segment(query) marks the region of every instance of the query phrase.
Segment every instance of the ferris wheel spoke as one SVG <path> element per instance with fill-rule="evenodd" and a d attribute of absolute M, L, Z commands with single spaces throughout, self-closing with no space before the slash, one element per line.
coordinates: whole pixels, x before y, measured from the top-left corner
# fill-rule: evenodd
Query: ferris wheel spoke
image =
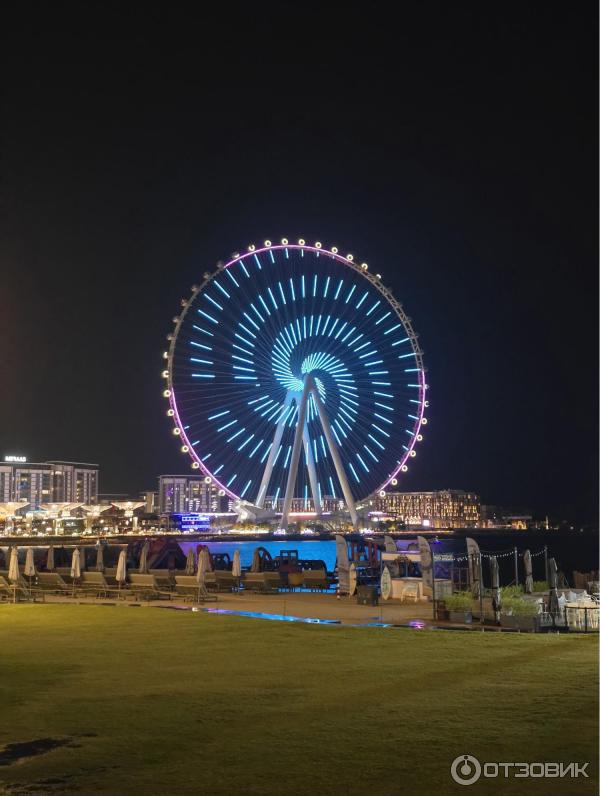
<path fill-rule="evenodd" d="M 343 499 L 351 512 L 354 502 L 383 487 L 403 471 L 421 436 L 426 389 L 421 353 L 411 323 L 401 307 L 375 276 L 335 250 L 284 242 L 251 248 L 208 276 L 185 305 L 168 352 L 168 396 L 176 431 L 194 465 L 233 499 L 254 500 L 258 506 L 272 505 L 276 509 L 282 500 L 286 523 L 293 498 L 303 500 L 306 509 L 310 492 L 313 508 L 321 512 L 324 497 Z"/>

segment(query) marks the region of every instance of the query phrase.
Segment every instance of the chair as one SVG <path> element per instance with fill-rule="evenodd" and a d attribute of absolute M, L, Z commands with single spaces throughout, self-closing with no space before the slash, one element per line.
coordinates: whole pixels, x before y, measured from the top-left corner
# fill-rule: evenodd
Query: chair
<path fill-rule="evenodd" d="M 229 570 L 215 570 L 214 573 L 206 573 L 214 575 L 215 583 L 217 591 L 231 591 L 237 586 L 237 580 Z"/>
<path fill-rule="evenodd" d="M 58 572 L 38 572 L 36 577 L 37 581 L 37 588 L 41 591 L 58 594 L 68 594 L 72 593 L 72 586 L 66 583 L 66 582 Z"/>
<path fill-rule="evenodd" d="M 403 602 L 417 603 L 419 599 L 420 592 L 418 583 L 405 583 L 402 592 L 401 598 Z"/>
<path fill-rule="evenodd" d="M 312 591 L 320 591 L 328 589 L 329 585 L 326 571 L 323 569 L 317 569 L 315 570 L 304 570 L 303 575 L 303 587 L 311 590 Z"/>
<path fill-rule="evenodd" d="M 10 585 L 4 576 L 0 574 L 0 596 L 3 600 L 7 600 L 12 601 L 14 597 L 14 592 Z"/>
<path fill-rule="evenodd" d="M 209 593 L 204 584 L 198 582 L 196 576 L 184 575 L 177 575 L 175 578 L 175 587 L 174 592 L 178 597 L 182 597 L 186 600 L 196 601 L 200 602 L 213 601 L 217 601 L 217 596 Z"/>
<path fill-rule="evenodd" d="M 67 585 L 73 585 L 73 578 L 71 575 L 71 566 L 67 567 L 56 567 L 54 572 L 60 576 Z"/>
<path fill-rule="evenodd" d="M 44 593 L 34 588 L 30 589 L 21 576 L 16 583 L 9 582 L 6 578 L 0 575 L 0 595 L 8 599 L 12 602 L 23 601 L 34 602 L 38 600 L 45 602 L 45 597 Z"/>
<path fill-rule="evenodd" d="M 294 591 L 299 588 L 301 588 L 304 582 L 304 573 L 301 571 L 297 572 L 288 572 L 287 575 L 287 579 L 285 574 L 283 576 L 283 581 L 282 588 L 290 591 Z M 285 583 L 286 578 L 288 583 Z"/>
<path fill-rule="evenodd" d="M 175 584 L 175 574 L 167 569 L 150 569 L 148 574 L 153 575 L 160 589 L 164 591 L 172 591 Z"/>
<path fill-rule="evenodd" d="M 81 579 L 81 583 L 78 590 L 87 593 L 93 593 L 97 597 L 108 597 L 111 592 L 115 593 L 115 589 L 107 581 L 103 573 L 98 571 L 83 571 Z"/>
<path fill-rule="evenodd" d="M 267 593 L 277 592 L 281 585 L 281 579 L 278 572 L 260 572 L 258 573 L 248 572 L 244 574 L 242 582 L 245 590 L 254 590 Z"/>
<path fill-rule="evenodd" d="M 145 599 L 159 599 L 163 597 L 171 599 L 171 592 L 165 592 L 160 589 L 154 575 L 148 574 L 137 574 L 133 573 L 129 575 L 129 590 L 135 594 L 140 596 Z"/>

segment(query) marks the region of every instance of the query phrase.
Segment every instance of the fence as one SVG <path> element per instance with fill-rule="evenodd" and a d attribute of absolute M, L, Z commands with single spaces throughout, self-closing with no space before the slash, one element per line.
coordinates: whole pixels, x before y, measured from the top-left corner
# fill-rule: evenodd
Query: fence
<path fill-rule="evenodd" d="M 600 606 L 568 606 L 560 608 L 558 612 L 554 614 L 545 611 L 538 615 L 539 625 L 540 629 L 554 629 L 559 630 L 563 629 L 572 632 L 599 632 Z"/>

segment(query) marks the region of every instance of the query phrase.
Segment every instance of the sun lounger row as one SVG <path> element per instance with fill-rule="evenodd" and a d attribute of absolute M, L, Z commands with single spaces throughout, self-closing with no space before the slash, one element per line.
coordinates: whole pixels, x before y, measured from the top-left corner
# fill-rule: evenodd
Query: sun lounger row
<path fill-rule="evenodd" d="M 22 577 L 15 583 L 9 582 L 4 575 L 0 575 L 0 599 L 6 601 L 14 602 L 31 601 L 45 601 L 44 593 L 36 588 L 31 587 Z"/>
<path fill-rule="evenodd" d="M 116 583 L 116 568 L 108 568 L 103 572 L 84 570 L 74 583 L 70 568 L 58 568 L 51 572 L 37 572 L 31 584 L 22 576 L 20 580 L 20 587 L 27 588 L 30 594 L 80 595 L 85 594 L 99 598 L 134 595 L 143 599 L 171 599 L 178 596 L 205 595 L 210 591 L 231 591 L 237 588 L 264 593 L 273 593 L 282 588 L 320 590 L 328 589 L 329 585 L 326 570 L 305 570 L 282 577 L 278 571 L 258 572 L 244 572 L 240 578 L 234 576 L 231 571 L 215 571 L 205 573 L 203 585 L 199 589 L 196 575 L 188 575 L 166 570 L 150 570 L 149 574 L 128 570 L 126 584 Z M 4 578 L 8 588 L 12 588 L 8 581 L 7 572 L 0 572 L 0 577 Z"/>

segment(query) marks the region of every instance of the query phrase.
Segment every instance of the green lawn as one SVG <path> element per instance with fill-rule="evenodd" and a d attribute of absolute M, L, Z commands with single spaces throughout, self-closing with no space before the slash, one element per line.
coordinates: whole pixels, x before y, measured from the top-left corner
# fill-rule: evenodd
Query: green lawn
<path fill-rule="evenodd" d="M 347 628 L 293 624 L 148 608 L 51 605 L 1 605 L 0 618 L 0 744 L 47 738 L 70 739 L 68 746 L 0 768 L 0 794 L 228 794 L 387 794 L 500 793 L 589 794 L 597 792 L 597 637 Z M 449 772 L 452 759 L 467 752 L 484 761 L 592 761 L 589 780 L 482 780 L 468 789 L 452 783 Z"/>

